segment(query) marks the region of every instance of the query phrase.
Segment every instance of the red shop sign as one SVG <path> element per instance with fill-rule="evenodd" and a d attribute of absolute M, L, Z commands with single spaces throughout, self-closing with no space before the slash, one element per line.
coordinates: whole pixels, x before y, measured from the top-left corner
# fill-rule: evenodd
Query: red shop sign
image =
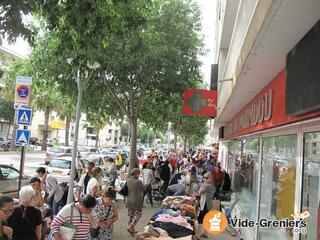
<path fill-rule="evenodd" d="M 290 116 L 285 114 L 285 85 L 286 71 L 284 70 L 273 80 L 255 97 L 238 113 L 235 116 L 230 122 L 226 124 L 225 129 L 225 138 L 231 138 L 265 129 L 300 121 L 320 116 L 320 112 L 319 110 L 296 116 Z"/>

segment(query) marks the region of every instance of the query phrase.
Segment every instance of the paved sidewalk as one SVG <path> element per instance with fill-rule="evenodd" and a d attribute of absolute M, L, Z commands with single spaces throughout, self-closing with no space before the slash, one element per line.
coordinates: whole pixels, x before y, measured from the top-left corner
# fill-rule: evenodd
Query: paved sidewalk
<path fill-rule="evenodd" d="M 124 205 L 122 201 L 119 201 L 119 220 L 115 223 L 114 227 L 113 240 L 127 240 L 135 239 L 135 237 L 132 237 L 127 231 L 127 222 L 128 218 L 127 214 L 127 210 Z M 142 215 L 143 214 L 142 218 L 141 218 L 136 227 L 137 231 L 142 231 L 149 221 L 154 211 L 158 209 L 159 208 L 150 208 L 148 204 L 144 204 L 147 206 L 143 209 Z M 237 240 L 237 238 L 236 237 L 232 237 L 225 233 L 218 236 L 214 236 L 212 235 L 207 239 L 218 240 Z"/>

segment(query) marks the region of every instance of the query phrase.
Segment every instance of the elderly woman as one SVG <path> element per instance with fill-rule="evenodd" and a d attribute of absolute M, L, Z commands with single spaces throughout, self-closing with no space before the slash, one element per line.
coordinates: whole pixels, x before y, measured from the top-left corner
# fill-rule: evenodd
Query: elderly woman
<path fill-rule="evenodd" d="M 13 230 L 13 239 L 18 240 L 41 240 L 42 215 L 40 210 L 32 206 L 31 207 L 32 200 L 36 193 L 34 189 L 30 186 L 25 186 L 20 189 L 19 195 L 19 199 L 20 203 L 14 210 L 12 214 L 8 219 L 8 224 Z"/>
<path fill-rule="evenodd" d="M 203 177 L 203 183 L 200 188 L 199 191 L 200 196 L 201 194 L 200 201 L 200 211 L 198 217 L 198 229 L 196 233 L 196 238 L 200 239 L 200 237 L 208 238 L 208 237 L 203 227 L 203 220 L 205 215 L 211 210 L 212 206 L 212 200 L 214 192 L 214 187 L 212 183 L 212 177 L 211 173 L 205 173 Z"/>
<path fill-rule="evenodd" d="M 130 173 L 130 177 L 127 181 L 128 193 L 126 204 L 126 208 L 128 209 L 128 215 L 129 217 L 128 222 L 128 226 L 127 230 L 132 236 L 136 232 L 135 227 L 142 215 L 143 199 L 143 190 L 144 190 L 142 181 L 138 179 L 140 174 L 140 170 L 137 168 L 133 168 Z"/>
<path fill-rule="evenodd" d="M 117 221 L 118 219 L 118 211 L 116 207 L 116 205 L 114 201 L 116 198 L 116 192 L 113 187 L 108 187 L 103 194 L 101 198 L 97 199 L 97 205 L 96 205 L 94 210 L 95 210 L 96 217 L 95 221 L 98 228 L 99 226 L 98 235 L 95 239 L 102 240 L 112 240 L 113 228 L 113 223 Z"/>

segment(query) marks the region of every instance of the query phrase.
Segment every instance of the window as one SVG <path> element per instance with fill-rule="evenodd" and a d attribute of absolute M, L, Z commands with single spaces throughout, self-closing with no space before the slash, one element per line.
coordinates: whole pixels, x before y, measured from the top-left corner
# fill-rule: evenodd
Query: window
<path fill-rule="evenodd" d="M 53 159 L 55 160 L 52 160 L 49 166 L 54 168 L 69 169 L 71 168 L 71 161 L 65 160 Z"/>
<path fill-rule="evenodd" d="M 240 198 L 240 204 L 245 214 L 249 219 L 256 220 L 257 216 L 256 212 L 257 206 L 258 184 L 259 160 L 258 162 L 259 150 L 259 139 L 247 139 L 249 140 L 235 141 L 229 143 L 228 164 L 227 169 L 232 177 L 233 190 L 237 193 Z"/>
<path fill-rule="evenodd" d="M 110 128 L 109 130 L 109 134 L 112 134 L 112 130 Z"/>
<path fill-rule="evenodd" d="M 54 147 L 50 148 L 49 152 L 54 153 L 64 153 L 64 149 L 62 148 L 57 147 Z"/>
<path fill-rule="evenodd" d="M 87 134 L 94 134 L 94 129 L 89 127 L 87 129 Z"/>
<path fill-rule="evenodd" d="M 306 133 L 304 136 L 304 160 L 303 183 L 303 194 L 302 211 L 309 210 L 310 215 L 307 219 L 307 226 L 308 226 L 306 235 L 302 235 L 301 240 L 310 240 L 317 239 L 317 210 L 318 206 L 319 186 L 319 172 L 320 160 L 319 156 L 320 148 L 320 132 L 313 132 L 311 133 Z"/>
<path fill-rule="evenodd" d="M 2 166 L 1 168 L 0 166 L 2 174 L 5 180 L 15 180 L 19 178 L 19 172 L 14 169 L 10 167 L 8 167 Z"/>
<path fill-rule="evenodd" d="M 270 220 L 279 220 L 288 218 L 292 219 L 291 215 L 294 211 L 296 168 L 296 159 L 297 135 L 286 135 L 284 136 L 270 137 L 263 139 L 263 154 L 261 170 L 261 185 L 260 218 L 264 218 Z M 292 239 L 292 230 L 283 228 L 271 229 L 261 228 L 259 231 L 260 239 L 275 239 L 279 240 Z"/>

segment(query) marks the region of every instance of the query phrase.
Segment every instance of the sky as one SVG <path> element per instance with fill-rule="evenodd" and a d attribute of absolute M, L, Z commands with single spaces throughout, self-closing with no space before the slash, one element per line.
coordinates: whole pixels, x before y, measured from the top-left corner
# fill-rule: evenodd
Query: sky
<path fill-rule="evenodd" d="M 204 83 L 205 81 L 209 86 L 210 84 L 211 64 L 213 64 L 214 58 L 214 50 L 215 42 L 214 44 L 215 24 L 215 18 L 216 10 L 215 12 L 217 0 L 196 0 L 198 3 L 200 8 L 202 12 L 202 33 L 204 37 L 204 41 L 206 52 L 205 56 L 200 57 L 200 61 L 202 61 L 202 69 L 201 67 Z M 3 47 L 7 48 L 23 56 L 27 56 L 31 51 L 30 46 L 22 38 L 18 38 L 14 45 L 9 45 L 4 40 Z"/>

